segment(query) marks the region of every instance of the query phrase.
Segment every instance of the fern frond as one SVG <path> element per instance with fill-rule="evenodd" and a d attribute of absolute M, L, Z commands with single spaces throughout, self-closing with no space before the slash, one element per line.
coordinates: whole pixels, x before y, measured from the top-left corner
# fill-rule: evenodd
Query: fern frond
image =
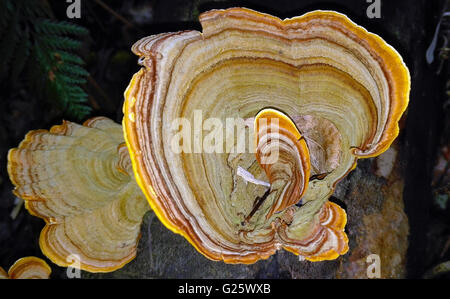
<path fill-rule="evenodd" d="M 60 80 L 67 84 L 71 84 L 84 85 L 87 81 L 87 80 L 83 78 L 70 76 L 62 74 L 59 74 L 59 76 Z"/>
<path fill-rule="evenodd" d="M 85 69 L 77 65 L 69 63 L 62 63 L 62 64 L 58 66 L 58 70 L 63 73 L 65 74 L 69 74 L 73 76 L 83 77 L 87 77 L 89 74 Z"/>
<path fill-rule="evenodd" d="M 85 105 L 77 104 L 72 104 L 74 105 L 70 105 L 67 109 L 67 113 L 71 115 L 80 115 L 85 116 L 91 113 L 92 109 L 91 107 Z"/>
<path fill-rule="evenodd" d="M 48 35 L 74 35 L 78 36 L 83 35 L 87 35 L 89 31 L 85 28 L 75 24 L 64 21 L 58 21 L 58 22 L 47 19 L 43 19 L 35 23 L 36 32 Z"/>
<path fill-rule="evenodd" d="M 78 56 L 74 54 L 61 50 L 59 51 L 55 51 L 54 54 L 56 57 L 68 63 L 72 63 L 82 65 L 84 64 L 84 61 Z"/>
<path fill-rule="evenodd" d="M 60 49 L 67 50 L 75 50 L 80 48 L 81 44 L 81 42 L 68 37 L 57 37 L 48 35 L 48 36 L 44 35 L 39 37 L 38 38 L 43 47 L 47 48 L 47 50 L 56 50 Z"/>
<path fill-rule="evenodd" d="M 51 99 L 64 110 L 66 116 L 78 120 L 85 117 L 92 110 L 87 104 L 88 96 L 81 86 L 86 83 L 89 74 L 82 66 L 85 62 L 74 52 L 80 49 L 81 43 L 76 37 L 88 34 L 88 30 L 81 26 L 64 21 L 51 20 L 52 13 L 47 1 L 37 0 L 0 0 L 0 58 L 0 79 L 7 78 L 11 83 L 18 82 L 19 77 L 24 74 L 31 92 L 43 98 Z"/>

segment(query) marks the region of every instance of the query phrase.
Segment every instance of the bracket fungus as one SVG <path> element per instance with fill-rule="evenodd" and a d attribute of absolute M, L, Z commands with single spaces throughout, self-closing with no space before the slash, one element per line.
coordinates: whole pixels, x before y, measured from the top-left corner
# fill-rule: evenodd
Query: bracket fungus
<path fill-rule="evenodd" d="M 0 279 L 48 279 L 51 273 L 51 269 L 45 261 L 39 258 L 35 257 L 25 257 L 16 261 L 10 268 L 7 273 L 3 268 L 0 267 Z"/>
<path fill-rule="evenodd" d="M 149 206 L 143 194 L 135 182 L 127 149 L 124 143 L 121 126 L 104 117 L 97 117 L 86 121 L 82 126 L 65 120 L 62 125 L 53 126 L 50 130 L 36 130 L 28 133 L 18 147 L 10 150 L 8 156 L 8 172 L 11 180 L 15 186 L 14 194 L 24 199 L 26 208 L 31 214 L 44 219 L 46 224 L 41 233 L 39 241 L 42 252 L 53 262 L 61 266 L 71 266 L 94 272 L 109 272 L 121 267 L 135 257 L 137 244 L 140 234 L 140 224 L 145 213 L 149 210 Z"/>
<path fill-rule="evenodd" d="M 346 212 L 337 205 L 328 201 L 337 183 L 355 167 L 357 159 L 377 156 L 387 149 L 399 133 L 398 122 L 408 104 L 410 83 L 409 73 L 399 54 L 380 37 L 355 24 L 344 15 L 330 11 L 314 11 L 298 17 L 284 20 L 244 8 L 207 11 L 199 16 L 203 32 L 192 30 L 160 34 L 142 38 L 131 47 L 143 67 L 133 77 L 125 93 L 123 129 L 136 179 L 157 216 L 169 229 L 184 236 L 200 253 L 213 260 L 222 260 L 228 263 L 252 263 L 269 257 L 279 249 L 284 248 L 311 261 L 334 259 L 348 251 L 348 240 L 345 232 Z M 198 121 L 199 116 L 207 120 L 193 136 L 182 139 L 183 150 L 178 152 L 171 147 L 172 142 L 187 125 Z M 205 125 L 209 119 L 218 120 L 224 125 L 229 118 L 242 121 L 246 126 L 237 139 L 233 134 L 223 134 L 223 126 Z M 277 150 L 272 141 L 279 143 L 279 159 L 274 163 L 263 163 L 260 158 Z M 250 136 L 255 141 L 242 152 L 236 151 L 240 135 Z M 264 117 L 274 123 L 266 134 L 258 124 Z M 216 151 L 211 152 L 200 150 L 210 141 L 214 141 Z M 186 151 L 192 143 L 195 150 Z"/>

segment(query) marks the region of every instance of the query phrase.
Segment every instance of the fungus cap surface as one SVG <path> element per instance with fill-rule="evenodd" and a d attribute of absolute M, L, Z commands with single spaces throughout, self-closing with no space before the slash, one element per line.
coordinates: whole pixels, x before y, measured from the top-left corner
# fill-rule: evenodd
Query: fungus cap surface
<path fill-rule="evenodd" d="M 349 250 L 344 229 L 347 217 L 343 209 L 328 201 L 337 183 L 356 166 L 356 159 L 376 156 L 386 150 L 398 134 L 398 122 L 408 103 L 410 79 L 408 70 L 399 54 L 377 35 L 368 32 L 342 14 L 330 11 L 314 11 L 298 17 L 284 20 L 244 8 L 207 11 L 199 16 L 203 30 L 166 33 L 145 37 L 134 44 L 132 49 L 143 66 L 133 77 L 125 93 L 123 128 L 136 179 L 159 219 L 171 230 L 182 235 L 200 252 L 211 259 L 234 263 L 250 263 L 267 258 L 282 247 L 313 261 L 333 259 Z M 304 137 L 302 143 L 286 148 L 285 172 L 291 180 L 272 181 L 268 191 L 265 184 L 253 183 L 238 174 L 246 173 L 252 182 L 268 182 L 272 176 L 281 174 L 279 166 L 275 173 L 265 170 L 250 145 L 242 152 L 237 152 L 240 137 L 259 135 L 253 123 L 261 110 L 272 109 L 280 120 L 289 118 L 288 133 Z M 209 124 L 183 142 L 183 151 L 174 151 L 172 145 L 184 128 L 195 129 L 197 122 L 205 124 L 211 119 L 218 119 L 224 125 L 218 128 Z M 203 135 L 210 142 L 222 138 L 223 143 L 217 147 L 224 151 L 206 152 L 201 149 Z M 230 136 L 224 129 L 229 118 L 238 121 L 233 124 L 242 129 L 239 136 Z M 282 193 L 274 190 L 296 191 L 296 198 L 282 199 Z M 296 185 L 292 190 L 282 184 Z"/>
<path fill-rule="evenodd" d="M 66 121 L 61 125 L 54 126 L 49 130 L 36 130 L 28 133 L 18 147 L 10 150 L 8 156 L 8 174 L 15 187 L 14 194 L 24 199 L 26 209 L 33 215 L 44 219 L 46 224 L 40 235 L 39 243 L 42 251 L 52 262 L 65 267 L 77 265 L 84 270 L 92 272 L 108 272 L 118 269 L 134 258 L 140 234 L 140 227 L 143 215 L 149 210 L 148 202 L 135 182 L 127 149 L 123 141 L 122 127 L 111 120 L 103 117 L 97 117 L 87 121 L 82 125 Z"/>

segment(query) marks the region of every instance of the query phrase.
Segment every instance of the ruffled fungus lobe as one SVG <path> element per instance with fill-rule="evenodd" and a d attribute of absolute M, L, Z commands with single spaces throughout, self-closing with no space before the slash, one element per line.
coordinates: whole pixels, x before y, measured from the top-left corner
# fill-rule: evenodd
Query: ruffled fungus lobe
<path fill-rule="evenodd" d="M 10 268 L 7 273 L 3 268 L 0 267 L 0 279 L 48 279 L 51 273 L 51 269 L 45 261 L 39 258 L 35 257 L 25 257 L 16 261 Z"/>
<path fill-rule="evenodd" d="M 271 205 L 269 212 L 266 214 L 266 218 L 270 218 L 275 212 L 279 212 L 296 203 L 303 197 L 308 185 L 310 172 L 310 165 L 309 152 L 304 138 L 300 133 L 293 122 L 285 115 L 281 112 L 273 109 L 264 109 L 258 113 L 255 119 L 254 127 L 256 144 L 256 159 L 265 172 L 271 185 L 269 196 L 274 196 L 275 202 L 270 201 Z"/>
<path fill-rule="evenodd" d="M 243 8 L 234 8 L 225 10 L 212 10 L 199 15 L 204 32 L 188 31 L 160 34 L 141 39 L 132 48 L 144 67 L 134 75 L 125 94 L 123 127 L 137 181 L 160 220 L 173 231 L 182 235 L 200 252 L 211 259 L 234 263 L 250 263 L 267 258 L 282 247 L 311 261 L 334 259 L 348 251 L 345 229 L 346 212 L 328 200 L 338 182 L 356 166 L 357 159 L 376 156 L 386 150 L 398 134 L 398 122 L 408 103 L 410 79 L 408 70 L 399 54 L 378 36 L 355 24 L 344 15 L 330 11 L 315 11 L 302 16 L 284 20 Z M 272 118 L 284 123 L 277 138 L 289 141 L 280 156 L 280 164 L 268 167 L 261 163 L 255 153 L 227 151 L 223 153 L 187 152 L 178 153 L 170 148 L 170 141 L 179 131 L 171 125 L 179 118 L 195 123 L 200 109 L 203 119 L 214 118 L 226 123 L 227 118 L 250 120 L 260 117 L 258 112 L 270 108 Z M 246 125 L 245 134 L 257 133 L 253 125 Z M 250 182 L 272 181 L 269 189 L 263 184 L 249 184 L 245 178 Z M 228 134 L 223 143 L 229 144 Z M 296 144 L 293 135 L 300 138 Z"/>
<path fill-rule="evenodd" d="M 62 125 L 54 126 L 49 130 L 38 130 L 29 132 L 17 148 L 11 149 L 8 155 L 8 172 L 11 180 L 15 186 L 14 193 L 25 200 L 25 206 L 31 214 L 44 219 L 46 224 L 40 235 L 40 246 L 44 254 L 52 261 L 61 266 L 77 266 L 78 261 L 81 269 L 93 272 L 109 272 L 121 267 L 135 257 L 137 244 L 140 234 L 140 226 L 143 216 L 149 209 L 147 201 L 135 182 L 127 149 L 123 141 L 123 135 L 121 126 L 104 117 L 99 117 L 88 120 L 82 126 L 65 120 Z"/>

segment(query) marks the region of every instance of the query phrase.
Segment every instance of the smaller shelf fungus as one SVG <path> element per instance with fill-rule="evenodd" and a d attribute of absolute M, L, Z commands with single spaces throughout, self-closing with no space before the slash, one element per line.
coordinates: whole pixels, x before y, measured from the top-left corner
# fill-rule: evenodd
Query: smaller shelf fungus
<path fill-rule="evenodd" d="M 11 180 L 15 186 L 14 194 L 24 199 L 26 209 L 33 215 L 44 219 L 46 224 L 40 235 L 39 243 L 42 251 L 50 260 L 60 266 L 78 266 L 84 270 L 92 272 L 108 272 L 120 268 L 135 257 L 143 215 L 149 210 L 149 206 L 143 194 L 135 182 L 127 149 L 124 143 L 121 126 L 104 117 L 97 117 L 86 121 L 82 126 L 65 120 L 62 125 L 53 126 L 50 130 L 36 130 L 28 133 L 18 147 L 10 150 L 8 156 L 8 172 Z"/>
<path fill-rule="evenodd" d="M 348 251 L 348 240 L 344 231 L 347 215 L 342 208 L 328 200 L 338 182 L 356 166 L 357 159 L 377 156 L 388 148 L 399 133 L 398 122 L 408 104 L 410 83 L 409 73 L 399 54 L 380 37 L 355 24 L 344 15 L 331 11 L 314 11 L 298 17 L 284 20 L 244 8 L 207 11 L 199 16 L 203 32 L 192 30 L 160 34 L 142 38 L 131 47 L 143 67 L 133 77 L 125 93 L 123 126 L 125 138 L 136 179 L 156 215 L 171 230 L 182 235 L 201 253 L 212 260 L 222 260 L 228 263 L 251 263 L 268 258 L 282 247 L 311 261 L 331 260 Z M 234 120 L 233 129 L 243 123 L 242 135 L 223 133 L 229 119 Z M 243 152 L 238 150 L 241 136 L 248 136 L 251 141 Z M 190 129 L 196 131 L 187 137 L 178 138 Z M 215 151 L 207 151 L 203 148 L 212 142 Z M 279 158 L 269 163 L 265 160 L 274 154 Z M 173 144 L 182 146 L 182 150 L 174 150 Z"/>
<path fill-rule="evenodd" d="M 35 257 L 25 257 L 16 261 L 10 268 L 7 273 L 3 268 L 0 267 L 0 279 L 48 279 L 51 273 L 51 269 L 45 261 L 39 258 Z"/>

